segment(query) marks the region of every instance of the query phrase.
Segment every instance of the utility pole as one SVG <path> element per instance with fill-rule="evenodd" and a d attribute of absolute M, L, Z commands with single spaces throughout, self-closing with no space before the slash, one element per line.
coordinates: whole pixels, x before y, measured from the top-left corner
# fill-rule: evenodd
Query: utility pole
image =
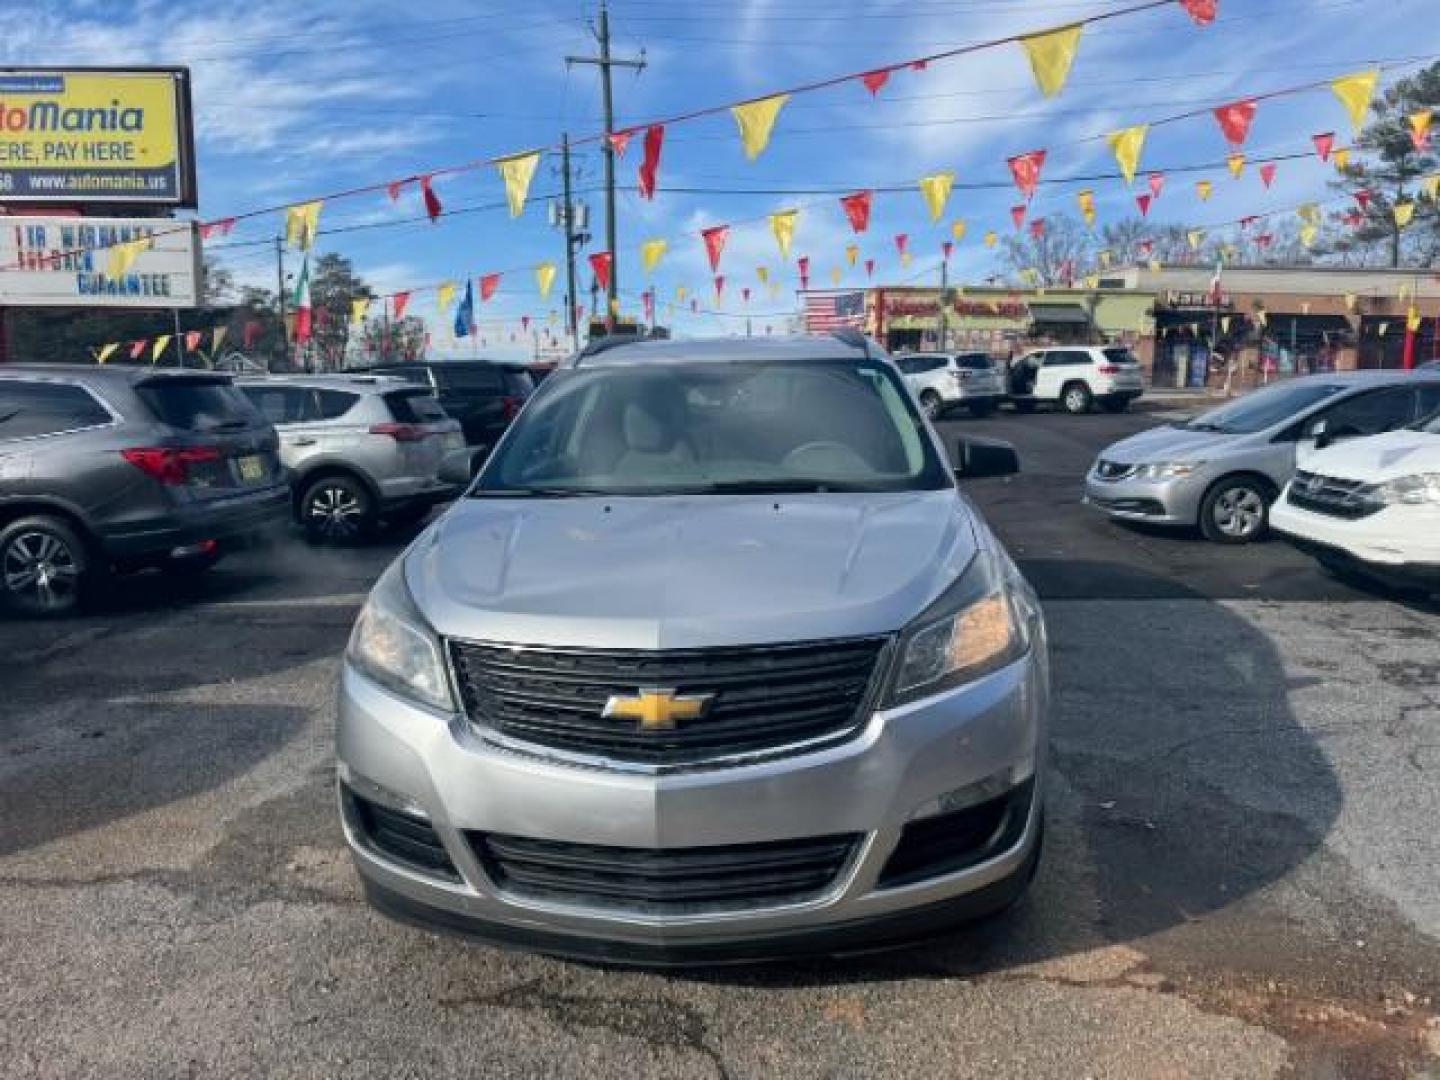
<path fill-rule="evenodd" d="M 937 309 L 937 350 L 941 352 L 946 351 L 948 334 L 947 309 L 949 289 L 948 284 L 948 258 L 942 258 L 940 270 L 940 288 Z"/>
<path fill-rule="evenodd" d="M 612 323 L 618 302 L 618 274 L 619 264 L 616 236 L 615 179 L 615 152 L 611 137 L 614 127 L 611 68 L 619 66 L 642 70 L 646 63 L 643 51 L 638 59 L 614 58 L 611 54 L 607 0 L 601 0 L 596 36 L 600 55 L 596 57 L 566 57 L 567 64 L 583 64 L 600 67 L 601 76 L 604 135 L 602 150 L 605 168 L 604 173 L 606 193 L 606 243 L 611 262 L 607 295 L 606 324 Z"/>
<path fill-rule="evenodd" d="M 578 242 L 575 227 L 575 208 L 572 199 L 572 189 L 569 142 L 567 132 L 562 138 L 563 205 L 561 209 L 561 220 L 565 235 L 567 285 L 566 293 L 567 299 L 565 324 L 570 333 L 573 349 L 579 351 L 579 334 L 576 315 L 578 299 L 576 288 L 575 258 Z"/>

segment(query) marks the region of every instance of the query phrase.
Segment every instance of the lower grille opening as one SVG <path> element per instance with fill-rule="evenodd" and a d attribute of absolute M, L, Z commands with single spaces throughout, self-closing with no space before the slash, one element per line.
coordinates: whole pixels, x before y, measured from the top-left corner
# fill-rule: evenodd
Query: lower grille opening
<path fill-rule="evenodd" d="M 344 794 L 349 821 L 366 846 L 386 859 L 423 874 L 457 882 L 462 879 L 433 828 L 425 819 L 392 809 L 363 798 L 346 787 Z"/>
<path fill-rule="evenodd" d="M 498 886 L 511 894 L 647 913 L 675 913 L 770 906 L 812 898 L 830 888 L 851 857 L 861 838 L 858 833 L 753 844 L 683 848 L 646 849 L 570 843 L 474 832 L 468 837 L 481 863 Z"/>
<path fill-rule="evenodd" d="M 906 825 L 895 848 L 880 874 L 880 887 L 905 885 L 966 869 L 1013 847 L 1023 834 L 1031 806 L 1034 782 L 1033 778 L 996 798 L 964 809 L 934 816 Z"/>
<path fill-rule="evenodd" d="M 1094 497 L 1091 501 L 1099 508 L 1118 512 L 1140 514 L 1159 517 L 1165 516 L 1166 512 L 1164 505 L 1157 500 L 1148 498 L 1123 498 L 1111 499 Z"/>

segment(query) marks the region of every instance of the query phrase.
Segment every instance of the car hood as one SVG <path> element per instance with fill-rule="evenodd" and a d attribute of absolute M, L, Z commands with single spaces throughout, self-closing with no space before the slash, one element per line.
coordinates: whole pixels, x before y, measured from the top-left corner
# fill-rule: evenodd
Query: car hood
<path fill-rule="evenodd" d="M 1231 434 L 1190 430 L 1172 426 L 1151 429 L 1126 438 L 1110 445 L 1099 456 L 1106 460 L 1129 464 L 1141 464 L 1190 460 L 1205 460 L 1208 456 L 1233 450 L 1243 437 Z"/>
<path fill-rule="evenodd" d="M 1322 450 L 1302 453 L 1299 468 L 1335 478 L 1373 482 L 1381 482 L 1416 473 L 1440 472 L 1440 435 L 1411 430 L 1400 430 L 1374 436 L 1345 440 Z"/>
<path fill-rule="evenodd" d="M 533 499 L 462 499 L 411 547 L 406 557 L 406 580 L 418 606 L 439 633 L 469 639 L 552 646 L 660 649 L 838 638 L 895 631 L 920 612 L 964 569 L 977 548 L 969 504 L 952 489 L 942 491 L 852 495 Z"/>

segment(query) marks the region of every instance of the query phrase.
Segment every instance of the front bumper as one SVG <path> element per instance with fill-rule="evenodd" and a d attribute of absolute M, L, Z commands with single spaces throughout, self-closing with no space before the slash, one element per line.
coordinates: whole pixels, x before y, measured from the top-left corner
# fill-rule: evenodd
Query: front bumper
<path fill-rule="evenodd" d="M 1366 575 L 1395 584 L 1440 588 L 1440 508 L 1392 506 L 1361 519 L 1347 519 L 1319 513 L 1293 505 L 1283 496 L 1271 507 L 1270 528 L 1294 546 L 1313 557 L 1348 566 Z"/>
<path fill-rule="evenodd" d="M 1133 521 L 1141 521 L 1165 525 L 1192 526 L 1198 521 L 1198 504 L 1206 482 L 1197 480 L 1196 476 L 1160 481 L 1131 478 L 1119 480 L 1104 480 L 1092 469 L 1085 479 L 1084 502 L 1114 518 Z"/>
<path fill-rule="evenodd" d="M 657 774 L 584 768 L 487 744 L 463 718 L 438 715 L 407 704 L 346 666 L 341 680 L 338 750 L 342 803 L 348 791 L 426 817 L 456 873 L 452 880 L 404 865 L 374 849 L 348 813 L 344 827 L 359 872 L 376 907 L 402 918 L 560 954 L 660 963 L 757 959 L 799 952 L 840 952 L 880 945 L 1004 907 L 1025 889 L 1038 856 L 1043 810 L 1044 720 L 1049 694 L 1042 644 L 1037 652 L 973 685 L 875 715 L 850 741 L 800 755 L 732 767 Z M 666 912 L 530 896 L 497 884 L 471 842 L 474 833 L 513 835 L 572 844 L 655 850 L 755 844 L 847 833 L 860 837 L 854 852 L 825 891 L 775 904 Z M 967 790 L 995 791 L 1000 784 L 1013 801 L 1012 825 L 981 860 L 954 871 L 881 883 L 881 874 L 915 811 Z"/>

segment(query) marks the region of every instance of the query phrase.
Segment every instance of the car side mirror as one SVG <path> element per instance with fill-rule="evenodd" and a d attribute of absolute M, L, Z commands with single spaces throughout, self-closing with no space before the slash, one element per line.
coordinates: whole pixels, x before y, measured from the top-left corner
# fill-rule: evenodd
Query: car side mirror
<path fill-rule="evenodd" d="M 957 479 L 978 479 L 1013 475 L 1020 473 L 1020 462 L 1018 453 L 1012 444 L 999 440 L 968 437 L 957 440 L 954 473 Z"/>

